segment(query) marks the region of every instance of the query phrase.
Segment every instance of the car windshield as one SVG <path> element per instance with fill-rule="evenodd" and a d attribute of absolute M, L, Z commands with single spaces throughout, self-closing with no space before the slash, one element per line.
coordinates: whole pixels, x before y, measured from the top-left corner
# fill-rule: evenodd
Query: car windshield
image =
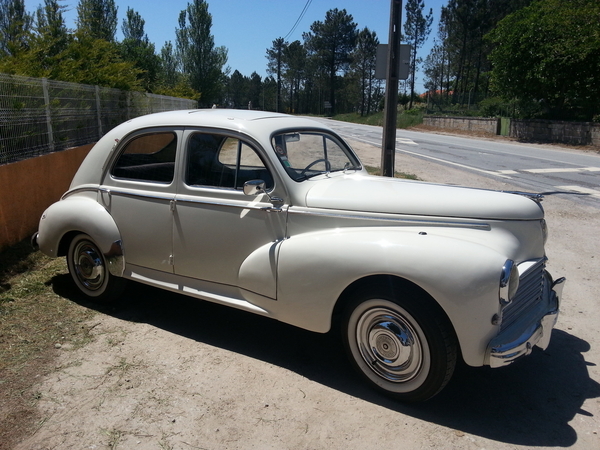
<path fill-rule="evenodd" d="M 274 135 L 272 139 L 273 148 L 281 163 L 291 178 L 296 181 L 302 181 L 311 177 L 325 173 L 350 170 L 357 170 L 361 168 L 359 161 L 349 148 L 338 139 L 331 135 L 319 132 L 309 131 L 290 132 Z"/>

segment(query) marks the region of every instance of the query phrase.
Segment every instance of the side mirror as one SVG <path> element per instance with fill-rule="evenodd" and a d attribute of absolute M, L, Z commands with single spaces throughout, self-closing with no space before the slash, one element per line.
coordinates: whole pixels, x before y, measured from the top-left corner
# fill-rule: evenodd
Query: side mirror
<path fill-rule="evenodd" d="M 266 192 L 266 183 L 262 180 L 251 180 L 244 183 L 243 190 L 244 194 L 250 196 L 254 196 Z"/>
<path fill-rule="evenodd" d="M 243 190 L 244 194 L 250 196 L 254 196 L 260 194 L 264 194 L 268 197 L 270 202 L 273 204 L 273 208 L 268 208 L 267 211 L 270 212 L 283 212 L 282 207 L 284 204 L 284 200 L 278 197 L 272 196 L 266 191 L 266 183 L 262 180 L 251 180 L 244 183 Z"/>

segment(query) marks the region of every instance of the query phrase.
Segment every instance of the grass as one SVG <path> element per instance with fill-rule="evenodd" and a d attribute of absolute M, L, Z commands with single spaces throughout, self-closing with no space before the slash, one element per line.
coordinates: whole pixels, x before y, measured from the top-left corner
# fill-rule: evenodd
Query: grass
<path fill-rule="evenodd" d="M 55 282 L 65 278 L 67 270 L 64 259 L 51 259 L 38 252 L 33 252 L 28 241 L 24 241 L 0 253 L 0 449 L 9 449 L 35 428 L 38 419 L 35 404 L 43 394 L 33 389 L 40 378 L 54 369 L 54 361 L 58 352 L 86 345 L 91 339 L 84 324 L 93 316 L 94 312 L 60 296 L 54 292 Z"/>
<path fill-rule="evenodd" d="M 384 112 L 380 111 L 369 115 L 363 116 L 357 113 L 340 114 L 333 117 L 333 119 L 347 122 L 378 126 L 383 126 L 384 120 Z M 397 117 L 397 128 L 409 128 L 423 123 L 423 110 L 419 109 L 416 109 L 406 112 L 399 113 Z"/>
<path fill-rule="evenodd" d="M 412 180 L 419 180 L 419 179 L 416 175 L 404 172 L 400 172 L 396 171 L 394 173 L 394 177 L 397 178 L 407 179 Z M 365 166 L 370 175 L 381 175 L 381 169 L 378 167 L 369 166 Z"/>

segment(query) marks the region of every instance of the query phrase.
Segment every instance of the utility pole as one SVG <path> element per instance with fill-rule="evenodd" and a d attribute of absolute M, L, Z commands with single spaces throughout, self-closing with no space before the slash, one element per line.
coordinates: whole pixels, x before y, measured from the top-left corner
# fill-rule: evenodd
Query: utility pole
<path fill-rule="evenodd" d="M 381 163 L 382 173 L 383 176 L 394 177 L 395 151 L 397 113 L 398 93 L 398 87 L 400 64 L 401 20 L 402 0 L 391 0 L 390 21 L 389 29 L 386 82 L 385 113 L 383 132 L 382 155 Z"/>

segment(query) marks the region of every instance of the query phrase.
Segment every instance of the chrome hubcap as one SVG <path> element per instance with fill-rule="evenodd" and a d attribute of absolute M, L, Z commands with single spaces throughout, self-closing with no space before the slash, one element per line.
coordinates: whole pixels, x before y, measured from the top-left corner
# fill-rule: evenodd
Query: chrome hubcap
<path fill-rule="evenodd" d="M 361 316 L 357 324 L 356 333 L 358 347 L 362 357 L 377 374 L 387 380 L 393 382 L 401 383 L 409 381 L 419 373 L 423 363 L 423 351 L 421 342 L 415 330 L 407 319 L 393 310 L 379 307 L 368 310 Z"/>
<path fill-rule="evenodd" d="M 94 245 L 86 241 L 81 241 L 76 247 L 74 251 L 74 266 L 76 275 L 81 284 L 90 290 L 98 290 L 102 285 L 105 278 L 105 269 L 103 259 Z"/>

